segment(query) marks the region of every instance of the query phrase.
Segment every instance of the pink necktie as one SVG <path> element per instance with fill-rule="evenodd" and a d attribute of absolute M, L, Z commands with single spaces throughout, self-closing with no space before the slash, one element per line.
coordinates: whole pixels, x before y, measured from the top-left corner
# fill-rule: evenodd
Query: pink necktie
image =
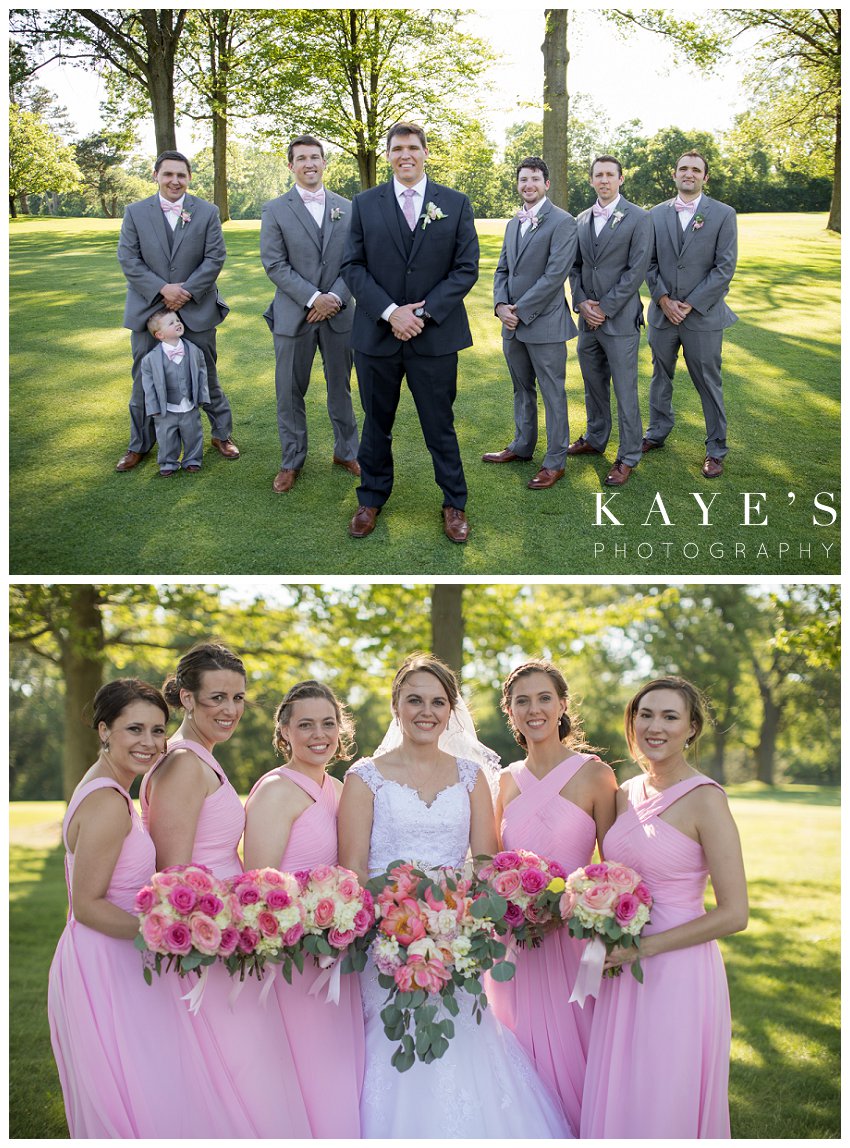
<path fill-rule="evenodd" d="M 677 198 L 674 203 L 674 208 L 677 213 L 685 212 L 692 215 L 696 209 L 696 201 L 693 201 L 686 203 Z"/>
<path fill-rule="evenodd" d="M 176 203 L 160 199 L 160 205 L 163 212 L 167 214 L 174 214 L 178 215 L 181 213 L 182 207 L 180 203 Z"/>
<path fill-rule="evenodd" d="M 600 206 L 598 202 L 592 206 L 592 213 L 594 217 L 602 217 L 606 219 L 610 217 L 611 212 L 611 208 Z"/>
<path fill-rule="evenodd" d="M 406 188 L 402 194 L 404 199 L 403 208 L 403 213 L 408 224 L 411 230 L 414 230 L 416 223 L 416 217 L 414 211 L 413 198 L 417 192 L 412 188 Z"/>
<path fill-rule="evenodd" d="M 179 343 L 173 347 L 164 343 L 163 348 L 164 352 L 171 362 L 179 363 L 182 359 L 184 355 L 184 349 L 182 343 Z"/>
<path fill-rule="evenodd" d="M 324 204 L 325 194 L 323 190 L 315 193 L 308 192 L 301 192 L 303 202 L 306 203 L 314 202 Z"/>

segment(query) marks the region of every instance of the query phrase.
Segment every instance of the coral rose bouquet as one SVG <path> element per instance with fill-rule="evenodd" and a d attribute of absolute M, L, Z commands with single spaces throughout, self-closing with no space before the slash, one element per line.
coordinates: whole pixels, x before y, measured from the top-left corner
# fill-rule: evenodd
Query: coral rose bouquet
<path fill-rule="evenodd" d="M 143 974 L 148 984 L 152 983 L 152 969 L 159 975 L 172 969 L 182 976 L 202 970 L 220 957 L 228 957 L 237 946 L 239 935 L 233 924 L 227 888 L 204 866 L 195 863 L 183 866 L 172 866 L 154 874 L 149 883 L 137 892 L 134 909 L 140 923 L 140 930 L 134 943 L 143 953 L 153 955 L 144 965 Z"/>
<path fill-rule="evenodd" d="M 565 923 L 560 909 L 567 873 L 557 861 L 548 861 L 529 851 L 523 850 L 503 850 L 492 857 L 482 856 L 476 858 L 476 879 L 507 903 L 500 924 L 520 946 L 539 946 L 546 932 Z"/>
<path fill-rule="evenodd" d="M 269 868 L 241 872 L 227 881 L 232 916 L 237 932 L 237 942 L 224 962 L 231 976 L 238 975 L 241 982 L 249 974 L 261 979 L 267 963 L 280 964 L 284 977 L 291 983 L 293 965 L 301 972 L 304 966 L 300 943 L 305 933 L 305 911 L 301 898 L 302 886 L 294 875 Z"/>
<path fill-rule="evenodd" d="M 460 990 L 472 995 L 472 1010 L 479 1020 L 487 1001 L 480 978 L 486 970 L 497 981 L 510 980 L 516 967 L 504 959 L 507 947 L 499 940 L 496 923 L 506 908 L 503 900 L 486 889 L 476 888 L 471 874 L 450 869 L 427 870 L 401 860 L 391 865 L 385 874 L 368 882 L 375 893 L 376 928 L 370 939 L 370 953 L 377 967 L 379 984 L 390 993 L 381 1014 L 387 1038 L 399 1042 L 390 1062 L 400 1071 L 408 1070 L 417 1058 L 427 1064 L 443 1055 L 454 1032 L 453 1018 L 461 1008 L 455 994 Z"/>
<path fill-rule="evenodd" d="M 649 921 L 652 899 L 650 891 L 640 875 L 632 868 L 614 861 L 591 864 L 576 870 L 567 877 L 561 900 L 561 913 L 569 922 L 569 933 L 578 938 L 591 938 L 583 955 L 576 984 L 571 998 L 582 1005 L 587 995 L 595 996 L 601 983 L 604 955 L 619 946 L 639 948 L 640 933 Z M 643 973 L 638 958 L 629 965 L 638 982 L 643 983 Z M 621 974 L 622 966 L 616 966 L 605 971 L 604 975 L 613 977 Z"/>

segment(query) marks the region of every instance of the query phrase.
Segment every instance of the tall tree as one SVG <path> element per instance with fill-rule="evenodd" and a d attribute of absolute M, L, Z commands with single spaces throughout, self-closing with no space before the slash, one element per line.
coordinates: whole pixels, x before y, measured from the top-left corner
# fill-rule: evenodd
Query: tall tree
<path fill-rule="evenodd" d="M 71 191 L 80 183 L 80 172 L 70 148 L 66 147 L 36 113 L 21 110 L 15 103 L 9 105 L 9 210 L 13 218 L 17 215 L 16 198 L 20 201 L 22 211 L 28 213 L 27 194 Z"/>
<path fill-rule="evenodd" d="M 568 42 L 569 9 L 564 8 L 545 10 L 545 31 L 542 49 L 544 60 L 544 74 L 543 97 L 544 104 L 543 127 L 543 154 L 550 170 L 552 185 L 549 196 L 557 206 L 567 209 L 569 195 L 568 144 L 569 128 L 569 98 L 567 82 L 569 57 Z"/>
<path fill-rule="evenodd" d="M 464 629 L 463 604 L 464 586 L 459 584 L 435 584 L 431 594 L 431 610 L 432 652 L 448 664 L 460 678 L 463 668 L 463 651 Z"/>
<path fill-rule="evenodd" d="M 122 78 L 131 93 L 142 93 L 148 102 L 153 119 L 158 152 L 176 147 L 175 109 L 175 65 L 188 9 L 120 9 L 102 10 L 68 9 L 53 10 L 25 9 L 10 12 L 10 30 L 25 47 L 50 51 L 53 58 L 82 61 L 83 65 L 98 71 L 113 70 Z"/>
<path fill-rule="evenodd" d="M 282 9 L 265 13 L 273 31 L 262 40 L 264 79 L 257 92 L 256 110 L 270 122 L 268 132 L 278 138 L 309 130 L 356 158 L 362 188 L 374 187 L 378 178 L 378 154 L 389 126 L 400 119 L 420 121 L 426 127 L 457 123 L 463 116 L 462 105 L 475 90 L 494 53 L 486 42 L 458 29 L 463 10 L 449 9 Z"/>

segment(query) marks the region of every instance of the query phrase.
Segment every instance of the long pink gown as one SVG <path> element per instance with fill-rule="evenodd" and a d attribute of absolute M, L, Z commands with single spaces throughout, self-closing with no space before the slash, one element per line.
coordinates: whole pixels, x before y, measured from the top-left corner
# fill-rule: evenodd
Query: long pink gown
<path fill-rule="evenodd" d="M 618 978 L 603 981 L 595 1009 L 585 1086 L 581 1138 L 729 1138 L 728 1084 L 731 1021 L 725 969 L 717 943 L 713 941 L 654 956 L 641 962 L 645 981 L 641 985 L 626 967 Z M 690 777 L 652 797 L 647 797 L 642 775 L 623 783 L 631 806 L 616 819 L 603 844 L 606 858 L 626 863 L 642 874 L 655 900 L 645 935 L 669 929 L 703 915 L 708 870 L 702 846 L 660 817 L 676 801 L 701 784 L 717 784 L 706 777 Z"/>
<path fill-rule="evenodd" d="M 327 1002 L 325 987 L 315 996 L 307 994 L 322 971 L 307 957 L 302 975 L 294 970 L 291 985 L 278 973 L 273 984 L 290 1043 L 314 1138 L 360 1139 L 360 1098 L 364 1069 L 364 1024 L 358 975 L 346 974 L 341 977 L 339 1004 Z M 337 821 L 338 789 L 327 776 L 321 786 L 285 765 L 268 773 L 290 779 L 312 798 L 314 803 L 296 819 L 278 868 L 289 873 L 338 863 Z"/>
<path fill-rule="evenodd" d="M 97 789 L 114 788 L 128 801 L 131 823 L 108 887 L 106 899 L 127 912 L 133 912 L 136 891 L 148 882 L 155 869 L 155 847 L 139 818 L 127 791 L 113 780 L 98 777 L 80 788 L 71 799 L 63 824 L 69 915 L 49 972 L 48 1013 L 52 1043 L 59 1074 L 71 1138 L 113 1139 L 209 1137 L 219 1135 L 239 1136 L 237 1124 L 225 1124 L 223 1132 L 217 1131 L 215 1094 L 186 1053 L 187 1019 L 170 996 L 155 992 L 142 977 L 142 956 L 130 940 L 111 937 L 75 921 L 71 898 L 74 858 L 67 845 L 67 829 L 82 801 Z"/>
<path fill-rule="evenodd" d="M 210 1079 L 215 1081 L 220 1103 L 241 1121 L 242 1138 L 310 1138 L 311 1131 L 289 1042 L 278 1011 L 264 1007 L 259 1001 L 259 987 L 253 978 L 246 980 L 236 1002 L 230 1002 L 234 984 L 223 965 L 218 962 L 207 969 L 207 980 L 200 1010 L 192 1018 L 195 1037 L 193 1048 Z M 187 739 L 169 744 L 168 754 L 179 748 L 189 749 L 214 770 L 222 784 L 204 801 L 197 824 L 191 860 L 208 867 L 219 878 L 226 878 L 243 871 L 237 850 L 244 828 L 245 815 L 241 800 L 219 764 L 203 746 Z M 166 975 L 163 988 L 179 998 L 196 982 Z M 158 765 L 143 778 L 140 794 L 143 819 L 149 819 L 148 780 Z"/>
<path fill-rule="evenodd" d="M 538 948 L 517 948 L 512 956 L 517 966 L 515 977 L 509 982 L 489 984 L 488 996 L 499 1019 L 513 1030 L 548 1086 L 560 1099 L 575 1136 L 579 1130 L 585 1070 L 592 1020 L 592 1000 L 587 1001 L 583 1009 L 568 1001 L 586 942 L 571 937 L 564 928 L 550 934 Z M 597 830 L 593 818 L 559 793 L 591 757 L 574 753 L 542 779 L 537 779 L 522 761 L 508 767 L 521 793 L 506 805 L 501 827 L 504 849 L 527 849 L 546 859 L 558 861 L 568 873 L 591 862 Z"/>

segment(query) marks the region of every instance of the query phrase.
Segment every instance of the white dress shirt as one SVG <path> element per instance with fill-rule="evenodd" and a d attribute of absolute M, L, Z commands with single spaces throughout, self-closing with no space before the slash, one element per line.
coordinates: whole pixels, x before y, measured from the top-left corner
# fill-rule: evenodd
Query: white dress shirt
<path fill-rule="evenodd" d="M 412 199 L 414 218 L 418 220 L 422 216 L 427 178 L 426 174 L 413 188 L 415 193 Z M 404 204 L 405 200 L 404 193 L 407 189 L 407 185 L 402 184 L 394 175 L 393 180 L 394 193 L 400 209 L 404 214 Z M 388 321 L 390 316 L 397 308 L 398 304 L 391 304 L 384 311 L 381 317 Z"/>
<path fill-rule="evenodd" d="M 168 211 L 163 212 L 166 220 L 172 231 L 174 231 L 180 219 L 180 214 L 182 213 L 185 197 L 185 193 L 178 200 L 173 202 L 180 208 L 180 212 Z M 166 200 L 164 196 L 160 195 L 160 201 L 171 202 Z"/>
<path fill-rule="evenodd" d="M 610 204 L 606 205 L 608 212 L 607 218 L 602 216 L 593 216 L 594 227 L 597 238 L 601 231 L 613 215 L 621 198 L 619 194 Z"/>

